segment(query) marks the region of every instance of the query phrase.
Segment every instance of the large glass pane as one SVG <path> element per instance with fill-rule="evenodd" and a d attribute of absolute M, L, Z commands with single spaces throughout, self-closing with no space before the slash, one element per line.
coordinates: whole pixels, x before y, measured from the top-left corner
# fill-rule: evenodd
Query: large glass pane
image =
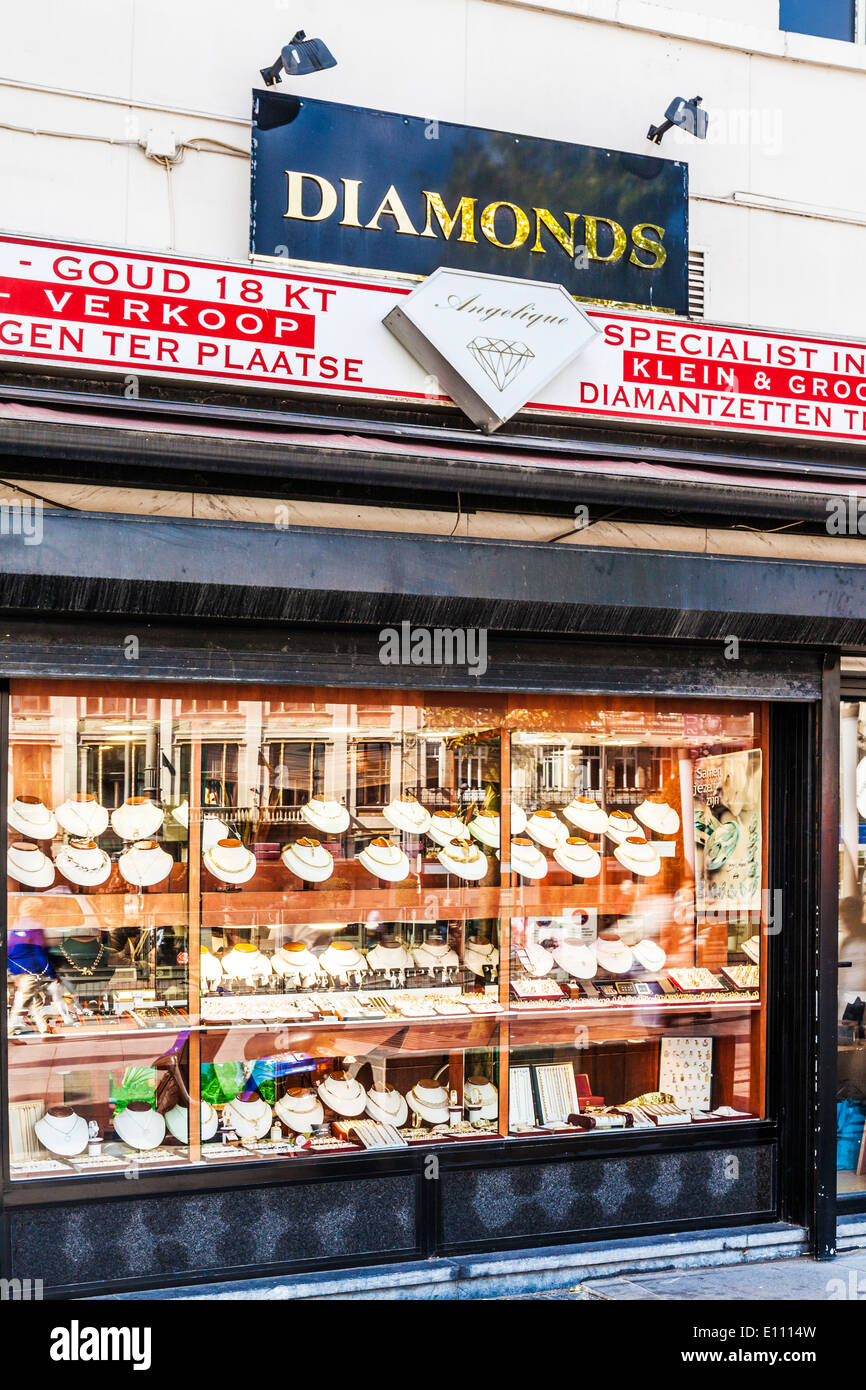
<path fill-rule="evenodd" d="M 760 710 L 754 706 L 679 706 L 655 702 L 573 700 L 556 707 L 537 702 L 511 713 L 511 865 L 513 886 L 510 943 L 512 1131 L 528 1135 L 574 1123 L 587 1129 L 718 1123 L 763 1115 L 762 924 L 771 909 L 765 894 L 765 758 Z"/>
<path fill-rule="evenodd" d="M 189 1157 L 186 1129 L 189 1053 L 188 833 L 183 818 L 174 817 L 173 702 L 127 693 L 117 696 L 59 693 L 46 686 L 11 696 L 7 872 L 9 1025 L 10 1166 L 13 1178 L 47 1178 L 185 1163 Z"/>
<path fill-rule="evenodd" d="M 855 0 L 780 0 L 780 30 L 848 41 L 853 41 L 855 37 Z"/>
<path fill-rule="evenodd" d="M 763 1115 L 767 777 L 766 711 L 754 704 L 511 696 L 480 701 L 467 695 L 178 687 L 19 683 L 11 696 L 8 877 L 11 1164 L 16 1181 L 172 1164 L 221 1165 L 569 1132 L 581 1144 L 598 1129 L 721 1123 Z"/>
<path fill-rule="evenodd" d="M 499 713 L 361 695 L 356 701 L 239 701 L 231 716 L 221 716 L 247 776 L 248 800 L 224 819 L 219 840 L 206 813 L 201 902 L 201 1094 L 219 1117 L 219 1128 L 201 1146 L 206 1162 L 339 1153 L 499 1135 L 499 840 L 500 762 Z M 192 767 L 211 735 L 205 718 L 192 720 Z M 486 841 L 472 835 L 471 826 L 485 828 Z"/>

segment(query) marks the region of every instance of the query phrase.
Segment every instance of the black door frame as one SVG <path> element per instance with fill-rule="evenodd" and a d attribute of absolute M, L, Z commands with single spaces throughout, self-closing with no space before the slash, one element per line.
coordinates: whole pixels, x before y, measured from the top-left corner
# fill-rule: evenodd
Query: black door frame
<path fill-rule="evenodd" d="M 837 826 L 834 846 L 837 875 L 836 880 L 836 901 L 833 905 L 832 931 L 828 930 L 827 950 L 829 955 L 827 970 L 832 972 L 832 991 L 828 982 L 826 986 L 828 1000 L 832 1000 L 832 1066 L 827 1065 L 824 1084 L 835 1106 L 837 1092 L 838 1028 L 838 896 L 839 830 L 841 813 L 837 799 Z M 828 1162 L 828 1184 L 832 1183 L 834 1198 L 834 1222 L 844 1215 L 866 1214 L 866 1191 L 838 1194 L 835 1152 L 835 1111 L 833 1115 L 832 1173 Z M 840 677 L 839 703 L 835 731 L 828 730 L 827 739 L 833 738 L 836 749 L 836 776 L 838 784 L 840 774 L 839 761 L 839 748 L 841 740 L 841 703 L 851 700 L 866 700 L 866 675 L 847 675 L 843 673 Z"/>

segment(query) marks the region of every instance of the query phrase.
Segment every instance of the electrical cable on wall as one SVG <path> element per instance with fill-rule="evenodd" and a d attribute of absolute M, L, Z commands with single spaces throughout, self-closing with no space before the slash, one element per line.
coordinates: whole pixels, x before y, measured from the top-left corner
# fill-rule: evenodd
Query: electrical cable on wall
<path fill-rule="evenodd" d="M 147 158 L 159 163 L 165 169 L 169 220 L 168 250 L 175 250 L 175 214 L 172 171 L 174 165 L 182 163 L 188 150 L 203 154 L 213 154 L 249 160 L 249 151 L 212 137 L 196 137 L 176 145 L 174 155 L 158 154 L 147 147 L 142 140 L 128 137 L 117 139 L 108 136 L 40 129 L 0 122 L 0 130 L 30 135 L 106 144 L 111 146 L 140 148 Z"/>
<path fill-rule="evenodd" d="M 142 141 L 134 138 L 119 138 L 75 132 L 63 131 L 24 126 L 6 122 L 0 122 L 0 130 L 28 135 L 107 144 L 111 146 L 129 146 L 143 148 Z M 224 154 L 230 156 L 249 159 L 249 150 L 214 138 L 205 136 L 193 138 L 178 145 L 178 151 L 192 149 L 199 153 Z"/>

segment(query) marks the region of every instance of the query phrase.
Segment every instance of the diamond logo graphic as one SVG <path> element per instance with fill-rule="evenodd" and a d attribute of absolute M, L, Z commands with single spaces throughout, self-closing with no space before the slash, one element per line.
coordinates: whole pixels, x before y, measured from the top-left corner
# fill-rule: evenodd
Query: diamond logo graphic
<path fill-rule="evenodd" d="M 535 355 L 525 343 L 497 338 L 482 337 L 473 339 L 467 346 L 475 359 L 501 392 L 505 389 Z"/>
<path fill-rule="evenodd" d="M 440 267 L 385 316 L 384 324 L 427 373 L 434 375 L 441 389 L 485 432 L 491 433 L 528 404 L 596 338 L 599 329 L 561 285 L 477 273 Z"/>

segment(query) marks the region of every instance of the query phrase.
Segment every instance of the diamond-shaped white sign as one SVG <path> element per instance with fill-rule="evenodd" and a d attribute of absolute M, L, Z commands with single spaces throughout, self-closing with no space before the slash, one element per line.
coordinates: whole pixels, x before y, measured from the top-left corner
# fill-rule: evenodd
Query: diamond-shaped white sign
<path fill-rule="evenodd" d="M 410 353 L 479 427 L 491 434 L 536 395 L 591 342 L 599 331 L 562 285 L 481 274 L 440 267 L 382 320 Z"/>

